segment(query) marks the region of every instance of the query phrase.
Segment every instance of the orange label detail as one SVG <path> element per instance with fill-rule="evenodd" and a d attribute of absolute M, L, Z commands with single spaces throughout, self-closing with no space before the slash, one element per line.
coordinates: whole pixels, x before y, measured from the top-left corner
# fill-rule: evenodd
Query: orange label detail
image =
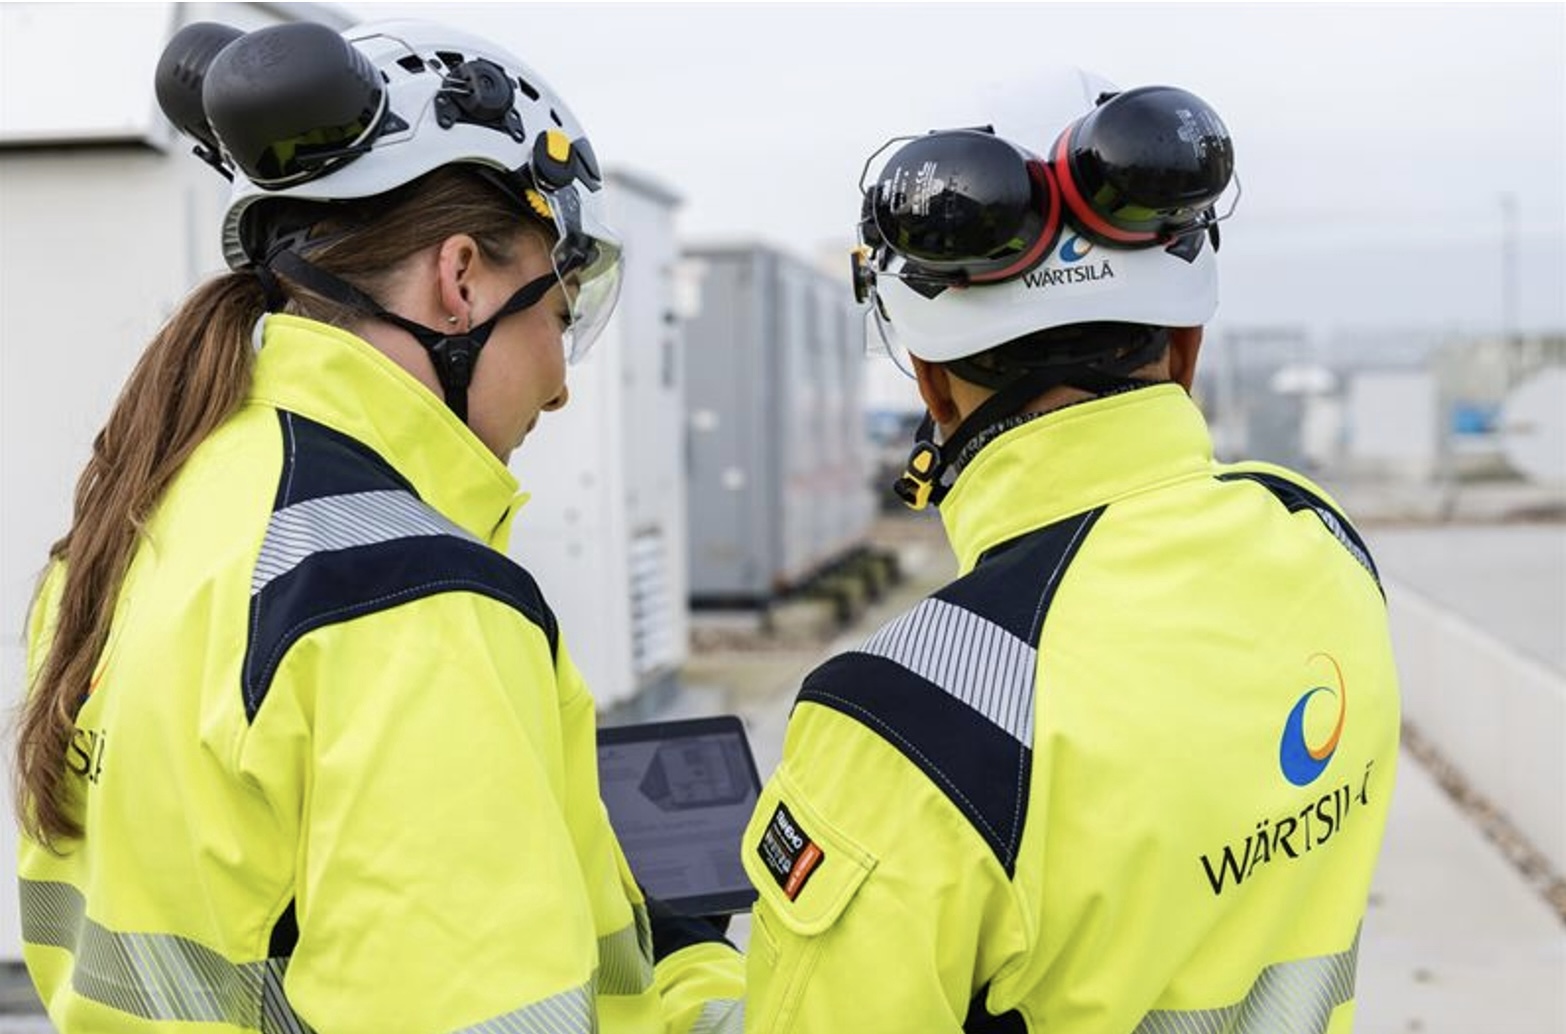
<path fill-rule="evenodd" d="M 797 897 L 805 881 L 824 856 L 822 851 L 814 842 L 807 843 L 792 868 L 783 889 L 785 896 L 792 901 Z"/>

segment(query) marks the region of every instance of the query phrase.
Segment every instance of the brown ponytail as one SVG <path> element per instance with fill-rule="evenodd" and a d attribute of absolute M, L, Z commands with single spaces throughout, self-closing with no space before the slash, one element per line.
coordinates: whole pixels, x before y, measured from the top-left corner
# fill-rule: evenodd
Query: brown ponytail
<path fill-rule="evenodd" d="M 50 560 L 67 564 L 52 643 L 21 713 L 17 731 L 15 771 L 19 815 L 26 833 L 48 844 L 81 835 L 81 828 L 69 810 L 62 761 L 109 630 L 121 585 L 142 529 L 156 503 L 193 450 L 236 409 L 249 390 L 252 363 L 251 330 L 265 307 L 260 283 L 250 274 L 226 274 L 197 288 L 155 336 L 125 385 L 76 485 L 71 528 L 50 549 Z"/>
<path fill-rule="evenodd" d="M 186 459 L 239 405 L 248 393 L 253 361 L 251 330 L 265 308 L 264 292 L 253 274 L 219 276 L 196 289 L 155 337 L 126 384 L 78 482 L 70 531 L 51 548 L 51 559 L 65 563 L 65 582 L 52 643 L 19 718 L 15 764 L 18 812 L 26 833 L 47 844 L 82 834 L 71 808 L 63 762 L 77 716 L 106 642 L 119 593 L 142 527 Z M 471 234 L 492 261 L 510 264 L 522 237 L 531 235 L 552 243 L 553 230 L 479 176 L 447 166 L 387 194 L 357 202 L 295 208 L 286 202 L 269 206 L 272 219 L 312 225 L 324 239 L 309 252 L 311 262 L 376 296 L 407 258 L 458 233 Z M 289 297 L 285 311 L 352 329 L 364 316 L 284 281 Z"/>

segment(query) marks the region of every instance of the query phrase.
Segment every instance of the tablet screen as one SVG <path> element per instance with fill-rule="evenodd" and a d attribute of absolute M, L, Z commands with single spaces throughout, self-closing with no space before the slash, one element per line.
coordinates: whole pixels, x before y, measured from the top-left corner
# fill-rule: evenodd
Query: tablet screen
<path fill-rule="evenodd" d="M 598 732 L 598 757 L 601 791 L 613 828 L 643 890 L 684 914 L 724 914 L 748 910 L 756 896 L 740 862 L 741 836 L 755 806 L 761 785 L 742 724 L 735 715 L 601 728 Z"/>

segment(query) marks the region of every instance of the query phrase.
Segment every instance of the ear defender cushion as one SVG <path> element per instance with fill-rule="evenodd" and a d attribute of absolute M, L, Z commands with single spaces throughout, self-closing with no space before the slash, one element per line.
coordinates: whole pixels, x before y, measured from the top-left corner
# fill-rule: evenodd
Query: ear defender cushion
<path fill-rule="evenodd" d="M 1088 125 L 1101 108 L 1067 127 L 1060 135 L 1054 148 L 1053 163 L 1057 175 L 1064 204 L 1073 221 L 1086 237 L 1098 244 L 1123 247 L 1147 246 L 1157 242 L 1159 236 L 1153 232 L 1129 228 L 1119 223 L 1111 213 L 1119 195 L 1106 181 L 1101 159 L 1091 148 L 1082 146 L 1080 139 Z"/>

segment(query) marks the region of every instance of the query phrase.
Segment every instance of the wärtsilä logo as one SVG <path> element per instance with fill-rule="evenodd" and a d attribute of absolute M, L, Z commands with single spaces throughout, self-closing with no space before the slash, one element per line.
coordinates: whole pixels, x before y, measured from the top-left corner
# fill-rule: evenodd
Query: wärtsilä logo
<path fill-rule="evenodd" d="M 1026 288 L 1045 288 L 1115 278 L 1115 271 L 1107 259 L 1100 262 L 1066 266 L 1062 268 L 1041 268 L 1024 274 L 1023 279 Z"/>
<path fill-rule="evenodd" d="M 1061 261 L 1068 264 L 1077 262 L 1084 258 L 1093 248 L 1093 243 L 1078 235 L 1073 235 L 1065 240 L 1059 250 L 1058 254 Z"/>
<path fill-rule="evenodd" d="M 1287 812 L 1259 818 L 1250 832 L 1198 857 L 1215 896 L 1237 886 L 1274 862 L 1298 859 L 1325 846 L 1344 827 L 1351 814 L 1370 805 L 1373 759 L 1366 762 L 1357 791 L 1346 777 Z M 1340 744 L 1346 717 L 1346 684 L 1337 660 L 1326 653 L 1311 655 L 1307 663 L 1324 683 L 1310 687 L 1295 703 L 1285 721 L 1278 757 L 1283 775 L 1293 785 L 1303 787 L 1315 782 L 1326 770 Z M 1337 711 L 1331 732 L 1313 746 L 1306 729 L 1306 713 L 1311 701 L 1322 694 L 1337 700 Z"/>
<path fill-rule="evenodd" d="M 1329 655 L 1320 653 L 1310 657 L 1310 663 L 1325 660 L 1332 670 L 1331 685 L 1316 685 L 1305 692 L 1296 702 L 1286 719 L 1280 743 L 1279 757 L 1281 770 L 1290 783 L 1303 787 L 1315 781 L 1325 770 L 1337 748 L 1343 731 L 1346 714 L 1346 687 L 1339 664 Z M 1330 735 L 1317 745 L 1310 744 L 1305 727 L 1306 712 L 1311 700 L 1324 693 L 1336 699 L 1338 712 Z"/>

